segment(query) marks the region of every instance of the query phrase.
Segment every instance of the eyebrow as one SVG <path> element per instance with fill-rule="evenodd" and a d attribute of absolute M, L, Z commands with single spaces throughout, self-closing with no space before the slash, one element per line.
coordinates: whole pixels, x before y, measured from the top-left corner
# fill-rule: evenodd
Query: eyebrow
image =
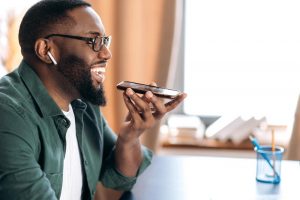
<path fill-rule="evenodd" d="M 94 31 L 90 31 L 86 33 L 96 35 L 100 36 L 101 34 L 98 32 Z M 103 35 L 104 36 L 106 36 L 105 32 Z"/>

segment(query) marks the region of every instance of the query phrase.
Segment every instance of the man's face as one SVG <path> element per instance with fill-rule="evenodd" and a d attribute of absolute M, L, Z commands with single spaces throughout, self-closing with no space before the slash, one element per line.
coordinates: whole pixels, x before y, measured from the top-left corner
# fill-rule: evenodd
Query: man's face
<path fill-rule="evenodd" d="M 110 51 L 105 46 L 98 52 L 93 51 L 92 46 L 83 41 L 66 38 L 56 38 L 60 39 L 61 49 L 60 58 L 57 67 L 58 71 L 62 73 L 67 80 L 77 89 L 81 97 L 89 101 L 94 104 L 104 106 L 106 102 L 103 89 L 103 84 L 105 77 L 106 63 L 111 57 Z M 75 21 L 77 24 L 66 32 L 61 32 L 59 33 L 93 38 L 98 35 L 104 37 L 104 28 L 98 15 L 90 7 L 82 7 L 70 11 L 69 14 Z"/>

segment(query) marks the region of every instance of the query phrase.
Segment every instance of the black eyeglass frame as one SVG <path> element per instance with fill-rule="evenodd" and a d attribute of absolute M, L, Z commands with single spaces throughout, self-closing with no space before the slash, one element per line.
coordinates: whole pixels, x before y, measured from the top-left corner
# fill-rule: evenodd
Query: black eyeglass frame
<path fill-rule="evenodd" d="M 94 38 L 78 36 L 73 35 L 61 34 L 50 34 L 46 36 L 43 38 L 47 39 L 51 37 L 62 37 L 74 39 L 85 41 L 88 43 L 86 44 L 91 44 L 92 46 L 93 51 L 98 52 L 101 50 L 102 46 L 106 46 L 104 47 L 109 48 L 111 41 L 111 36 L 95 36 Z M 100 45 L 97 47 L 96 43 L 97 39 L 100 39 Z"/>

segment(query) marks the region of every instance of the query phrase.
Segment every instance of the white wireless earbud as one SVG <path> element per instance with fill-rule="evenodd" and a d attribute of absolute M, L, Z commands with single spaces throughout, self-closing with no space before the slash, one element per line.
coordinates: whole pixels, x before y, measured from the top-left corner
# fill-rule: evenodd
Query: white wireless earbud
<path fill-rule="evenodd" d="M 57 63 L 55 59 L 51 53 L 50 52 L 49 50 L 47 53 L 50 59 L 53 63 L 55 65 L 57 65 Z"/>

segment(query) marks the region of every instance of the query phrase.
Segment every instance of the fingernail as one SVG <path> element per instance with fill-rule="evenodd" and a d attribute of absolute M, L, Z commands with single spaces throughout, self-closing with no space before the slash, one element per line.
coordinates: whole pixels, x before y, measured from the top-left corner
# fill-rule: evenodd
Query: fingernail
<path fill-rule="evenodd" d="M 153 93 L 149 91 L 148 90 L 145 94 L 145 96 L 149 99 L 151 99 L 153 97 Z"/>
<path fill-rule="evenodd" d="M 126 94 L 130 96 L 134 94 L 134 91 L 130 88 L 129 87 L 126 91 Z"/>
<path fill-rule="evenodd" d="M 151 84 L 149 85 L 156 86 L 157 86 L 156 82 L 151 82 Z"/>
<path fill-rule="evenodd" d="M 185 98 L 187 97 L 187 94 L 185 93 L 180 94 Z"/>

